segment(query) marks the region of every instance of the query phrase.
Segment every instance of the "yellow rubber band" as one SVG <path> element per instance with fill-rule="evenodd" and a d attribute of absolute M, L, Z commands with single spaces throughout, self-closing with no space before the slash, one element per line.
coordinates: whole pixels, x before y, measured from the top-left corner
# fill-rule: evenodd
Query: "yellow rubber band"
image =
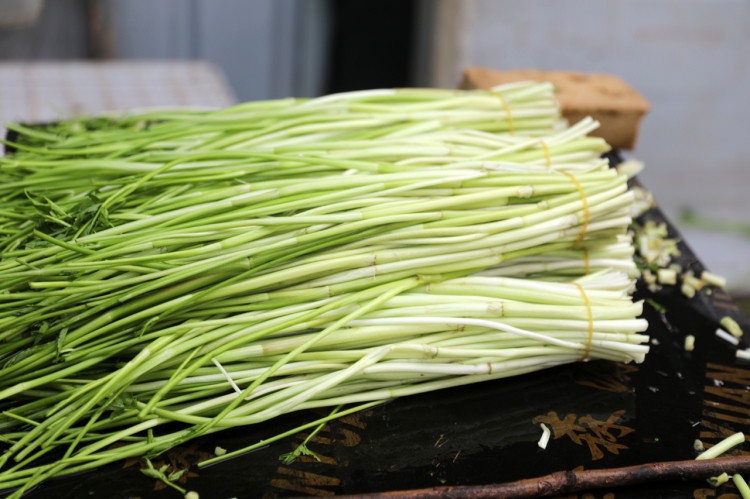
<path fill-rule="evenodd" d="M 590 273 L 590 269 L 589 254 L 587 249 L 583 248 L 582 250 L 584 255 L 584 272 L 586 276 Z"/>
<path fill-rule="evenodd" d="M 546 160 L 546 165 L 548 168 L 551 167 L 551 155 L 549 149 L 547 145 L 544 141 L 541 141 L 540 144 L 544 152 Z"/>
<path fill-rule="evenodd" d="M 588 202 L 584 191 L 581 185 L 575 177 L 571 174 L 567 172 L 561 171 L 560 173 L 567 176 L 575 185 L 580 195 L 583 206 L 584 215 L 584 219 L 581 231 L 577 239 L 573 245 L 573 248 L 577 247 L 583 240 L 586 234 L 587 229 L 590 221 L 590 215 Z"/>
<path fill-rule="evenodd" d="M 586 294 L 584 288 L 580 284 L 576 282 L 572 282 L 579 290 L 587 308 L 589 328 L 588 329 L 588 340 L 586 348 L 584 354 L 579 361 L 583 361 L 587 360 L 590 354 L 591 349 L 593 340 L 593 333 L 594 327 L 593 316 L 590 302 Z"/>
<path fill-rule="evenodd" d="M 509 130 L 510 135 L 514 135 L 514 130 L 513 119 L 511 111 L 509 106 L 507 102 L 501 94 L 495 93 L 494 95 L 499 99 L 506 112 Z"/>

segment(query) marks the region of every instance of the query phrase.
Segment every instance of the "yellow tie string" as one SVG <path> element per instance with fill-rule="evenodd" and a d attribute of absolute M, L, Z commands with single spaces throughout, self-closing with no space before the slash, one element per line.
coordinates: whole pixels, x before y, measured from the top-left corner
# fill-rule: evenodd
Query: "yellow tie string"
<path fill-rule="evenodd" d="M 504 98 L 500 93 L 493 94 L 499 99 L 506 112 L 509 130 L 510 135 L 514 135 L 514 127 L 512 114 L 509 106 L 507 102 Z"/>
<path fill-rule="evenodd" d="M 549 149 L 547 145 L 544 141 L 541 141 L 540 144 L 544 152 L 546 160 L 546 165 L 549 169 L 551 166 L 551 155 Z"/>
<path fill-rule="evenodd" d="M 583 361 L 587 360 L 590 354 L 591 349 L 593 340 L 593 333 L 594 327 L 593 316 L 590 302 L 584 289 L 580 284 L 576 282 L 572 282 L 579 290 L 586 306 L 588 315 L 588 340 L 584 354 L 579 361 Z"/>
<path fill-rule="evenodd" d="M 588 202 L 584 191 L 581 185 L 575 177 L 571 174 L 567 172 L 561 171 L 560 173 L 567 176 L 574 184 L 580 195 L 583 206 L 584 215 L 584 219 L 581 231 L 577 239 L 573 245 L 573 248 L 577 247 L 583 240 L 586 234 L 587 229 L 590 221 L 590 215 Z"/>

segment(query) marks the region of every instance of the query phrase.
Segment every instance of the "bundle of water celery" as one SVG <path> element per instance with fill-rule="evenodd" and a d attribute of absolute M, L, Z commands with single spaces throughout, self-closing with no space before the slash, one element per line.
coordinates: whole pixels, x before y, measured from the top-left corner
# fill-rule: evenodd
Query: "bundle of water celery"
<path fill-rule="evenodd" d="M 585 136 L 598 125 L 589 118 L 569 128 L 562 123 L 550 84 L 524 83 L 498 87 L 494 91 L 380 90 L 333 95 L 311 100 L 291 99 L 249 103 L 218 111 L 169 111 L 69 120 L 42 127 L 8 125 L 16 136 L 0 168 L 0 399 L 5 405 L 0 424 L 4 453 L 0 459 L 0 489 L 18 487 L 12 498 L 50 477 L 76 473 L 131 456 L 152 457 L 191 438 L 308 408 L 336 407 L 330 419 L 401 396 L 516 375 L 579 360 L 642 361 L 648 350 L 640 303 L 633 303 L 633 246 L 627 234 L 633 200 L 625 179 L 600 156 L 609 148 L 601 139 Z"/>

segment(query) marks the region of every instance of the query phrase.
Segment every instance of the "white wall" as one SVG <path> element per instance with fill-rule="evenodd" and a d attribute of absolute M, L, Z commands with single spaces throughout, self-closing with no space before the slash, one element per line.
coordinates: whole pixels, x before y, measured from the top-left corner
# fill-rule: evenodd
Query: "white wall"
<path fill-rule="evenodd" d="M 443 11 L 449 12 L 438 26 L 451 41 L 455 55 L 437 55 L 434 78 L 441 86 L 456 86 L 462 68 L 471 64 L 499 68 L 525 68 L 558 69 L 613 73 L 622 77 L 650 100 L 653 110 L 645 119 L 637 148 L 633 154 L 647 163 L 641 180 L 655 193 L 662 208 L 674 219 L 682 207 L 691 207 L 701 214 L 750 222 L 750 1 L 741 0 L 469 0 L 443 0 Z M 709 238 L 697 252 L 707 260 L 711 260 Z M 709 265 L 722 266 L 718 256 Z"/>
<path fill-rule="evenodd" d="M 295 96 L 318 96 L 323 84 L 327 40 L 324 34 L 327 27 L 326 6 L 325 0 L 114 0 L 115 51 L 118 58 L 197 58 L 209 60 L 223 69 L 239 100 L 243 101 Z"/>

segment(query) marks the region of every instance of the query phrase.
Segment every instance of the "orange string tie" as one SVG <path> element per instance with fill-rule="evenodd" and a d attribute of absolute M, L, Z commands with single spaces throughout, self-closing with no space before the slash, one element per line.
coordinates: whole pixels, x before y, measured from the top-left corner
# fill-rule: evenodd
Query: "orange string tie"
<path fill-rule="evenodd" d="M 592 310 L 590 302 L 584 289 L 580 284 L 576 282 L 572 282 L 579 290 L 584 301 L 585 305 L 587 309 L 589 327 L 588 328 L 588 340 L 585 351 L 583 355 L 579 361 L 586 361 L 589 357 L 592 345 L 593 339 L 593 334 L 594 326 Z"/>
<path fill-rule="evenodd" d="M 580 195 L 583 206 L 584 219 L 581 231 L 572 247 L 574 248 L 578 246 L 583 240 L 586 234 L 587 229 L 590 221 L 590 215 L 588 202 L 584 191 L 581 185 L 575 177 L 571 174 L 567 172 L 561 171 L 560 173 L 567 176 L 574 184 Z"/>
<path fill-rule="evenodd" d="M 551 169 L 551 155 L 549 149 L 547 145 L 544 141 L 541 141 L 540 144 L 544 152 L 546 160 L 546 166 Z"/>
<path fill-rule="evenodd" d="M 499 99 L 506 112 L 509 130 L 510 135 L 514 135 L 514 127 L 512 114 L 509 106 L 507 102 L 504 98 L 500 93 L 493 94 Z"/>

